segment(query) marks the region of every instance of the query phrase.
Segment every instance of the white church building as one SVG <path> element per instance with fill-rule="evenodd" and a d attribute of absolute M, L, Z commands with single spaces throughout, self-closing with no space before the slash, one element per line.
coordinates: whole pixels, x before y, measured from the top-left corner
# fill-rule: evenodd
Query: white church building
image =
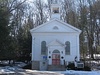
<path fill-rule="evenodd" d="M 48 70 L 48 66 L 53 65 L 53 66 L 56 65 L 62 65 L 62 66 L 69 63 L 69 62 L 73 62 L 75 61 L 75 57 L 77 57 L 77 61 L 80 61 L 80 57 L 79 40 L 79 36 L 81 32 L 82 31 L 75 27 L 74 27 L 71 25 L 60 20 L 60 5 L 59 0 L 51 0 L 51 20 L 30 30 L 32 37 L 32 69 L 41 70 Z"/>

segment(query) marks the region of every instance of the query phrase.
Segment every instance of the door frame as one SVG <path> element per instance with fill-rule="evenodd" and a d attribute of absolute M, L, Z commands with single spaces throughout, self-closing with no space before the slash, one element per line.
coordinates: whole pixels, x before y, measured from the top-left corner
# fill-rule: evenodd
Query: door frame
<path fill-rule="evenodd" d="M 52 53 L 52 65 L 60 65 L 60 51 L 58 50 L 54 50 Z"/>

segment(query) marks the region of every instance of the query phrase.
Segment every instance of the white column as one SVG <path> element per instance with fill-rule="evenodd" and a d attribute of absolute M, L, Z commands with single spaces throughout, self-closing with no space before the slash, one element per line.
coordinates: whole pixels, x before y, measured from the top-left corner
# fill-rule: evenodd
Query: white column
<path fill-rule="evenodd" d="M 52 65 L 52 52 L 48 46 L 48 64 L 51 65 Z M 50 55 L 51 58 L 49 58 Z"/>

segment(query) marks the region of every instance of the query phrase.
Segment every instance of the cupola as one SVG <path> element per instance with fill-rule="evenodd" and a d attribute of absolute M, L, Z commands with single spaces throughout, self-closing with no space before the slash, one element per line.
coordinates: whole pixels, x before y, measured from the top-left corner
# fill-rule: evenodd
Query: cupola
<path fill-rule="evenodd" d="M 55 18 L 60 19 L 60 11 L 61 9 L 60 0 L 51 0 L 51 19 Z"/>

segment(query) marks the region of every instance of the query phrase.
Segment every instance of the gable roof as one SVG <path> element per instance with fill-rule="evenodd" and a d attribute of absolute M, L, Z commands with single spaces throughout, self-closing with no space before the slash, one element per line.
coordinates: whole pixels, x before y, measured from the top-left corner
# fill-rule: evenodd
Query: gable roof
<path fill-rule="evenodd" d="M 43 27 L 45 27 L 46 25 L 51 24 L 55 22 L 59 23 L 59 24 L 64 25 L 66 27 L 70 28 L 71 29 L 70 31 L 72 30 L 76 32 L 78 32 L 81 33 L 81 30 L 67 23 L 64 22 L 57 19 L 53 19 L 43 24 L 40 25 L 35 28 L 31 29 L 30 32 L 33 33 L 33 32 L 43 32 L 44 31 L 44 32 L 48 32 L 46 31 L 46 28 L 45 29 L 41 30 Z M 58 25 L 54 26 L 54 28 L 53 29 L 59 29 L 57 26 Z M 51 25 L 51 26 L 53 26 Z M 49 27 L 48 28 L 49 28 Z M 48 29 L 47 29 L 48 30 Z M 40 31 L 39 30 L 40 30 Z M 45 31 L 44 30 L 45 30 Z"/>

